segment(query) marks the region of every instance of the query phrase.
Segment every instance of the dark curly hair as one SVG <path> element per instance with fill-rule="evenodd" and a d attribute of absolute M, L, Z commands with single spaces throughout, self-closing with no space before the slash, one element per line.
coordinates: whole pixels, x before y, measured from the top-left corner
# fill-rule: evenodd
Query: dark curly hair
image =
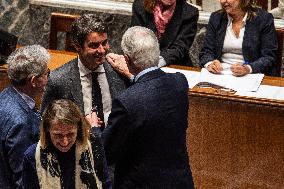
<path fill-rule="evenodd" d="M 92 14 L 85 14 L 83 15 L 74 21 L 71 27 L 71 33 L 72 39 L 74 44 L 83 47 L 83 45 L 88 34 L 93 33 L 91 32 L 103 33 L 107 33 L 107 28 L 105 24 L 101 19 L 96 16 Z"/>

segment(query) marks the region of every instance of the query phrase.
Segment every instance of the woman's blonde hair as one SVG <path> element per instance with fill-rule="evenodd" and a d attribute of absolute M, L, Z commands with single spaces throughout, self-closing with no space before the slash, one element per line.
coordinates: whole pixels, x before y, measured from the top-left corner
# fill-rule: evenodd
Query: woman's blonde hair
<path fill-rule="evenodd" d="M 82 145 L 86 145 L 89 138 L 89 131 L 91 127 L 89 123 L 85 118 L 76 104 L 69 100 L 65 99 L 60 99 L 62 100 L 56 100 L 52 102 L 52 103 L 48 105 L 43 114 L 43 118 L 41 124 L 40 131 L 40 135 L 41 147 L 44 149 L 49 146 L 51 145 L 50 133 L 49 132 L 50 129 L 52 124 L 56 123 L 67 124 L 77 126 L 77 137 L 76 141 L 81 143 Z"/>
<path fill-rule="evenodd" d="M 257 6 L 256 2 L 258 1 L 255 0 L 240 0 L 240 6 L 242 11 L 243 9 L 243 11 L 248 13 L 248 19 L 250 19 L 256 16 Z"/>

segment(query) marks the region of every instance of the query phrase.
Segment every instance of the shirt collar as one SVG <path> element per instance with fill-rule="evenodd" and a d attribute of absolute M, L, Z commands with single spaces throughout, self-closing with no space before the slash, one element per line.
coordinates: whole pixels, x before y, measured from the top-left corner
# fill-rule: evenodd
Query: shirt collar
<path fill-rule="evenodd" d="M 31 97 L 24 93 L 18 90 L 14 87 L 13 87 L 16 91 L 23 99 L 28 105 L 30 108 L 30 109 L 34 109 L 35 107 L 35 102 Z"/>
<path fill-rule="evenodd" d="M 242 28 L 243 27 L 245 26 L 248 14 L 247 11 L 246 13 L 242 20 L 243 24 Z M 228 22 L 228 26 L 227 24 L 228 28 L 232 23 L 232 19 L 233 20 L 231 16 L 228 14 L 227 13 Z"/>
<path fill-rule="evenodd" d="M 139 73 L 135 76 L 134 81 L 135 82 L 142 76 L 147 73 L 154 70 L 159 69 L 157 68 L 159 67 L 155 66 L 153 67 L 152 67 L 145 69 Z"/>
<path fill-rule="evenodd" d="M 84 76 L 85 76 L 93 72 L 95 72 L 104 73 L 105 71 L 105 70 L 102 64 L 98 66 L 96 70 L 93 71 L 84 66 L 80 59 L 79 55 L 78 57 L 78 64 L 79 70 L 83 77 Z"/>

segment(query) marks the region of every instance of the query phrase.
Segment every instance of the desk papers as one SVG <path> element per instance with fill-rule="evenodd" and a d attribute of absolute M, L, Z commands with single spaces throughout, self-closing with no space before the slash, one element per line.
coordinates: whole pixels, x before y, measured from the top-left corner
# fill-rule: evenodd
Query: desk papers
<path fill-rule="evenodd" d="M 194 71 L 184 70 L 171 68 L 163 67 L 164 68 L 161 68 L 164 72 L 169 73 L 174 73 L 179 72 L 185 75 L 186 78 L 188 82 L 189 88 L 193 88 L 195 85 L 199 83 L 200 72 Z"/>
<path fill-rule="evenodd" d="M 212 74 L 205 69 L 202 69 L 200 72 L 185 70 L 164 67 L 160 68 L 165 72 L 170 73 L 174 73 L 179 72 L 185 75 L 188 82 L 189 88 L 193 88 L 197 84 L 200 82 L 207 82 L 237 91 L 235 95 L 251 97 L 260 98 L 264 98 L 276 100 L 284 100 L 284 87 L 279 87 L 267 85 L 260 85 L 261 82 L 264 76 L 263 74 L 249 74 L 245 76 L 241 77 L 237 77 L 230 75 L 222 75 Z"/>
<path fill-rule="evenodd" d="M 235 95 L 244 96 L 260 98 L 264 98 L 278 100 L 284 100 L 284 87 L 271 86 L 265 85 L 260 85 L 259 89 L 255 92 L 248 92 L 242 91 L 235 93 Z"/>
<path fill-rule="evenodd" d="M 264 76 L 264 74 L 248 74 L 244 76 L 240 77 L 238 77 L 231 75 L 216 74 L 210 73 L 207 69 L 203 68 L 202 69 L 200 75 L 199 82 L 205 82 L 220 86 L 226 88 L 231 89 L 237 91 L 257 91 L 258 88 Z"/>
<path fill-rule="evenodd" d="M 260 85 L 261 82 L 264 76 L 263 74 L 249 74 L 245 76 L 241 77 L 237 77 L 230 75 L 220 75 L 212 74 L 205 69 L 202 69 L 201 72 L 184 70 L 164 67 L 160 68 L 165 72 L 170 73 L 174 73 L 179 72 L 184 74 L 187 79 L 190 88 L 194 88 L 193 87 L 200 82 L 207 82 L 211 83 L 214 82 L 213 84 L 233 89 L 237 91 L 235 95 L 251 97 L 260 98 L 264 98 L 278 100 L 284 100 L 284 87 L 280 87 L 265 85 Z"/>
<path fill-rule="evenodd" d="M 183 74 L 184 74 L 187 79 L 189 86 L 189 88 L 193 88 L 197 83 L 204 82 L 209 83 L 237 91 L 257 91 L 258 88 L 264 76 L 264 74 L 249 74 L 245 76 L 241 77 L 237 77 L 232 75 L 214 74 L 210 73 L 207 69 L 203 68 L 201 72 L 185 70 L 171 68 L 163 67 L 164 68 L 160 68 L 165 72 L 170 73 L 174 73 L 179 72 Z"/>

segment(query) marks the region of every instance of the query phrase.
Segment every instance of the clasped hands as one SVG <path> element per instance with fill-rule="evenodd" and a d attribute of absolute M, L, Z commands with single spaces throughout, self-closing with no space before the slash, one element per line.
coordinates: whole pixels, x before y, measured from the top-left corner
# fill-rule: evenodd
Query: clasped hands
<path fill-rule="evenodd" d="M 236 63 L 234 64 L 230 67 L 230 68 L 234 76 L 242 76 L 246 75 L 250 73 L 250 69 L 249 66 L 241 64 L 242 63 Z M 212 73 L 217 74 L 221 74 L 221 71 L 223 71 L 223 69 L 222 65 L 219 60 L 213 60 L 212 63 L 207 66 L 207 70 Z"/>

